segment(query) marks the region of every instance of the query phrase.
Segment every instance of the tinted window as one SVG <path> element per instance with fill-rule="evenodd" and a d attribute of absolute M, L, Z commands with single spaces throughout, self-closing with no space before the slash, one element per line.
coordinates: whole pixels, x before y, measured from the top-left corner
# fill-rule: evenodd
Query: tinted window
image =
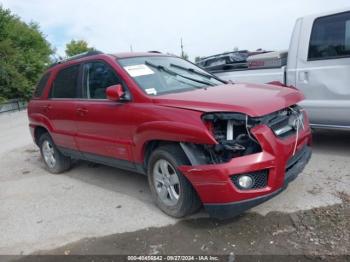
<path fill-rule="evenodd" d="M 41 97 L 43 91 L 46 85 L 50 75 L 50 73 L 45 73 L 47 74 L 43 75 L 38 84 L 34 92 L 33 96 L 36 97 Z"/>
<path fill-rule="evenodd" d="M 64 69 L 59 72 L 54 81 L 53 84 L 51 91 L 50 97 L 55 98 L 76 98 L 77 96 L 77 87 L 79 72 L 79 65 L 75 65 Z"/>
<path fill-rule="evenodd" d="M 342 57 L 350 55 L 350 12 L 319 18 L 314 22 L 311 36 L 310 43 L 308 58 L 311 59 L 324 59 Z"/>
<path fill-rule="evenodd" d="M 98 99 L 106 99 L 106 88 L 113 85 L 122 84 L 120 80 L 117 76 L 113 69 L 103 62 L 92 62 L 84 65 L 84 72 L 83 91 L 83 95 L 85 98 Z"/>

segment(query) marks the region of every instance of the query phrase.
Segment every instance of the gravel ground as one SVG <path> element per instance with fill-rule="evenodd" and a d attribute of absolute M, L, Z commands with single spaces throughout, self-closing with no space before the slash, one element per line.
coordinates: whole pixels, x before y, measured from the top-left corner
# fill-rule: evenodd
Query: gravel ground
<path fill-rule="evenodd" d="M 62 175 L 52 175 L 46 171 L 38 150 L 32 143 L 27 126 L 26 111 L 0 115 L 0 139 L 0 254 L 29 254 L 37 251 L 43 254 L 59 254 L 63 253 L 76 254 L 116 254 L 122 251 L 135 253 L 208 253 L 212 252 L 222 254 L 229 252 L 240 254 L 259 252 L 266 254 L 349 254 L 349 206 L 347 200 L 350 193 L 350 133 L 337 131 L 317 131 L 314 135 L 314 153 L 311 161 L 303 173 L 281 194 L 238 218 L 221 222 L 209 219 L 204 211 L 193 217 L 182 220 L 173 219 L 165 215 L 156 208 L 152 202 L 145 177 L 140 175 L 108 167 L 92 165 L 85 162 L 77 162 L 72 170 Z"/>
<path fill-rule="evenodd" d="M 339 197 L 344 201 L 340 204 L 287 214 L 279 212 L 272 212 L 264 216 L 254 213 L 247 213 L 237 218 L 225 221 L 221 221 L 205 218 L 184 220 L 174 225 L 158 228 L 150 228 L 130 233 L 117 234 L 100 238 L 90 238 L 49 251 L 39 252 L 35 254 L 63 255 L 68 254 L 103 254 L 107 255 L 120 254 L 145 254 L 156 255 L 173 254 L 230 255 L 228 254 L 245 255 L 299 255 L 311 259 L 311 260 L 329 256 L 341 256 L 350 255 L 350 195 L 339 193 Z"/>

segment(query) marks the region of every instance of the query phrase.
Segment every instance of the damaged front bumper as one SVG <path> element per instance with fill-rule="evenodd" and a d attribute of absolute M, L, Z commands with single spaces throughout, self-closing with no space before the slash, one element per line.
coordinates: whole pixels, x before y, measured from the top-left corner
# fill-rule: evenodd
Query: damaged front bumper
<path fill-rule="evenodd" d="M 297 145 L 295 145 L 296 140 L 294 136 L 283 138 L 278 138 L 268 126 L 264 125 L 254 127 L 251 131 L 258 141 L 262 148 L 262 152 L 235 158 L 226 163 L 205 165 L 187 166 L 183 166 L 179 167 L 180 171 L 189 179 L 200 197 L 205 208 L 212 217 L 223 219 L 235 216 L 273 197 L 285 189 L 290 181 L 292 181 L 304 168 L 311 156 L 311 131 L 308 127 L 300 132 L 298 138 Z M 233 177 L 260 171 L 267 171 L 267 181 L 266 186 L 260 188 L 245 190 L 240 189 L 235 185 Z"/>
<path fill-rule="evenodd" d="M 249 209 L 262 203 L 272 198 L 280 193 L 287 188 L 288 184 L 292 181 L 297 177 L 299 173 L 301 173 L 311 157 L 311 151 L 310 147 L 306 146 L 302 149 L 303 152 L 301 156 L 295 164 L 285 173 L 285 177 L 283 186 L 275 191 L 266 195 L 265 195 L 251 199 L 230 203 L 216 204 L 211 204 L 209 203 L 204 205 L 207 211 L 211 217 L 222 219 L 233 217 L 238 215 Z"/>

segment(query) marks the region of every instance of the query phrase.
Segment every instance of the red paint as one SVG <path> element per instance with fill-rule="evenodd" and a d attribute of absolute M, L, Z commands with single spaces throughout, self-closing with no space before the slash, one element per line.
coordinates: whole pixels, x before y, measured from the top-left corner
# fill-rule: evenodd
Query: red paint
<path fill-rule="evenodd" d="M 140 53 L 125 53 L 114 56 L 110 55 L 98 55 L 64 63 L 51 68 L 51 76 L 41 98 L 34 99 L 29 103 L 28 112 L 31 132 L 34 136 L 34 129 L 39 126 L 47 129 L 57 145 L 81 151 L 119 159 L 127 160 L 137 163 L 143 163 L 145 146 L 152 140 L 158 140 L 195 143 L 202 144 L 213 144 L 217 143 L 206 125 L 201 119 L 202 112 L 212 112 L 225 111 L 246 113 L 251 116 L 261 116 L 289 106 L 301 101 L 304 97 L 298 90 L 270 85 L 242 84 L 230 84 L 191 91 L 154 97 L 146 95 L 116 61 L 116 57 L 153 56 L 160 54 Z M 282 186 L 284 175 L 285 163 L 292 153 L 295 137 L 281 140 L 277 138 L 267 126 L 258 126 L 252 131 L 262 146 L 263 152 L 233 159 L 228 163 L 217 165 L 195 166 L 183 166 L 179 168 L 192 183 L 204 203 L 212 203 L 231 202 L 254 197 L 274 191 Z M 59 70 L 71 64 L 97 59 L 105 61 L 114 69 L 130 90 L 132 101 L 126 102 L 110 101 L 122 95 L 119 89 L 115 87 L 107 93 L 111 100 L 64 99 L 48 99 L 52 82 Z M 229 175 L 257 170 L 269 168 L 271 177 L 270 183 L 266 189 L 242 192 L 236 189 L 229 180 Z M 306 118 L 305 128 L 301 133 L 298 141 L 299 145 L 311 142 L 311 134 Z"/>
<path fill-rule="evenodd" d="M 229 163 L 216 165 L 196 166 L 183 166 L 179 168 L 191 182 L 194 186 L 201 199 L 205 203 L 221 203 L 238 201 L 256 197 L 274 192 L 283 186 L 286 162 L 292 154 L 295 140 L 295 137 L 291 137 L 281 140 L 276 138 L 272 131 L 266 126 L 259 126 L 252 132 L 262 146 L 263 152 L 232 159 Z M 269 182 L 268 187 L 259 190 L 241 191 L 234 187 L 230 179 L 231 175 L 246 173 L 265 169 L 269 169 Z M 301 133 L 298 142 L 298 149 L 304 145 L 309 143 L 311 134 L 311 130 L 308 128 Z"/>
<path fill-rule="evenodd" d="M 123 92 L 122 85 L 118 84 L 118 85 L 111 86 L 106 89 L 107 100 L 108 99 L 112 101 L 119 101 L 121 98 L 123 94 Z"/>

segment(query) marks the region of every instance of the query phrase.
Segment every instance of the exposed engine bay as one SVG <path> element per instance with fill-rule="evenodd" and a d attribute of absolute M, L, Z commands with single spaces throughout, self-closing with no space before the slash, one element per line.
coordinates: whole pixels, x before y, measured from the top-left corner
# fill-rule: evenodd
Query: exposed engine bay
<path fill-rule="evenodd" d="M 228 162 L 233 158 L 256 153 L 261 152 L 261 146 L 250 132 L 250 128 L 260 125 L 268 125 L 276 135 L 282 139 L 296 133 L 298 134 L 298 130 L 304 128 L 303 123 L 303 114 L 302 110 L 299 106 L 295 105 L 261 117 L 250 117 L 244 114 L 238 113 L 221 112 L 217 113 L 208 113 L 203 115 L 202 119 L 219 144 L 213 145 L 202 145 L 187 143 L 181 143 L 181 146 L 188 157 L 192 165 L 209 164 L 216 164 Z"/>

